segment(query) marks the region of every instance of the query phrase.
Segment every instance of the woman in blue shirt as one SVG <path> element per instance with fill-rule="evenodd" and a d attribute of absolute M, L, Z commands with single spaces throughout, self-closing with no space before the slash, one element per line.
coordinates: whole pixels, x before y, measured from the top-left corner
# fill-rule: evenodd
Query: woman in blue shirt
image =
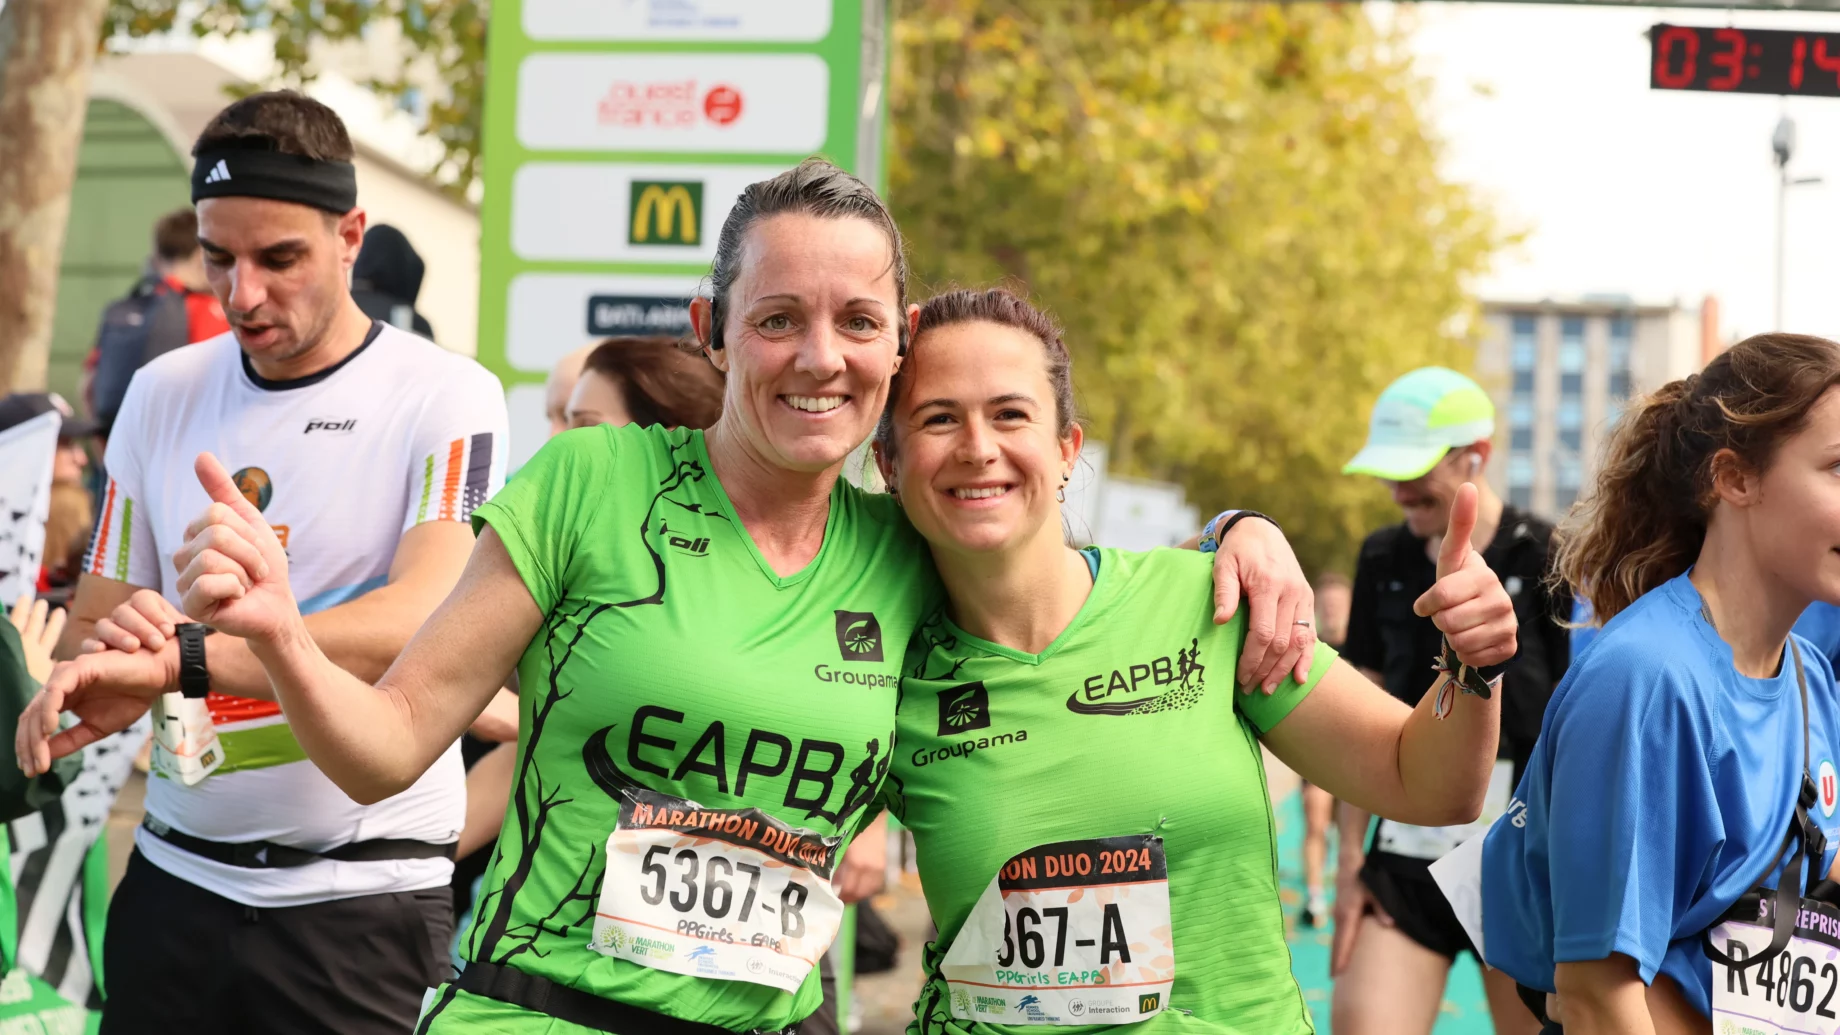
<path fill-rule="evenodd" d="M 1486 837 L 1483 862 L 1483 949 L 1488 962 L 1531 988 L 1558 993 L 1547 1008 L 1568 1035 L 1713 1030 L 1821 1030 L 1840 1000 L 1820 1001 L 1829 983 L 1816 962 L 1785 956 L 1778 966 L 1810 989 L 1776 981 L 1773 964 L 1732 969 L 1707 957 L 1708 931 L 1718 927 L 1717 955 L 1742 960 L 1729 920 L 1769 943 L 1775 911 L 1758 920 L 1763 892 L 1744 901 L 1749 915 L 1727 914 L 1748 891 L 1772 888 L 1793 861 L 1787 906 L 1827 872 L 1833 860 L 1815 830 L 1838 842 L 1834 766 L 1840 755 L 1840 712 L 1830 660 L 1790 629 L 1812 601 L 1840 602 L 1840 345 L 1818 338 L 1779 334 L 1750 337 L 1713 361 L 1702 374 L 1669 384 L 1637 405 L 1615 430 L 1594 490 L 1563 530 L 1559 569 L 1576 589 L 1587 583 L 1602 631 L 1554 693 L 1537 747 L 1508 812 Z M 1808 1024 L 1789 1024 L 1778 1008 L 1807 1015 Z M 1806 773 L 1815 778 L 1798 809 Z"/>

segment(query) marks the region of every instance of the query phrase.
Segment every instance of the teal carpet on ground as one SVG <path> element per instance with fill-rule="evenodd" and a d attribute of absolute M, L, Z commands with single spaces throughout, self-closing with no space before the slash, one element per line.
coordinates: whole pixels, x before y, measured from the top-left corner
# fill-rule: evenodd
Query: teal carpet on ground
<path fill-rule="evenodd" d="M 1331 934 L 1327 926 L 1315 930 L 1302 926 L 1299 917 L 1305 898 L 1301 851 L 1304 826 L 1300 794 L 1292 793 L 1276 807 L 1276 815 L 1280 863 L 1281 894 L 1294 973 L 1310 1008 L 1319 1034 L 1330 1035 L 1331 984 L 1329 973 Z M 1493 1035 L 1479 967 L 1467 953 L 1453 966 L 1434 1035 Z M 1335 855 L 1332 839 L 1329 859 L 1332 867 Z M 1325 879 L 1332 890 L 1332 874 Z"/>

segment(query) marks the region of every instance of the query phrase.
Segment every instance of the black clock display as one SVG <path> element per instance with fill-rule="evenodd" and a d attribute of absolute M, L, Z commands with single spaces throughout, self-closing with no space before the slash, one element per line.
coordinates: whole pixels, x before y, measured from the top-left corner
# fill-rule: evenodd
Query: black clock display
<path fill-rule="evenodd" d="M 1694 27 L 1658 24 L 1651 29 L 1651 89 L 1840 97 L 1840 33 L 1829 33 Z"/>

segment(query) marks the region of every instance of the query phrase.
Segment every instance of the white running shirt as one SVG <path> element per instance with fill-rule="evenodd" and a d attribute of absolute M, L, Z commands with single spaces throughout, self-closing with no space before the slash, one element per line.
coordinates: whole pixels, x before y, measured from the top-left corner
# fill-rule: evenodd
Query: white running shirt
<path fill-rule="evenodd" d="M 135 373 L 107 446 L 108 489 L 85 571 L 179 599 L 171 557 L 183 543 L 185 529 L 210 503 L 192 470 L 201 451 L 214 452 L 279 535 L 288 554 L 292 589 L 304 614 L 332 607 L 383 585 L 402 534 L 424 521 L 468 522 L 473 509 L 503 486 L 508 420 L 498 379 L 476 363 L 399 329 L 375 322 L 366 345 L 338 366 L 296 381 L 269 382 L 254 375 L 231 333 L 164 354 Z M 370 806 L 357 805 L 304 757 L 276 703 L 212 694 L 208 701 L 226 759 L 220 769 L 192 788 L 157 776 L 148 783 L 147 812 L 182 832 L 225 843 L 260 840 L 320 851 L 351 842 L 382 838 L 453 842 L 464 820 L 464 777 L 457 744 L 405 792 Z M 273 908 L 447 885 L 453 865 L 444 858 L 358 862 L 319 861 L 297 868 L 255 869 L 225 865 L 190 854 L 141 830 L 136 845 L 151 863 L 178 877 L 246 905 Z"/>

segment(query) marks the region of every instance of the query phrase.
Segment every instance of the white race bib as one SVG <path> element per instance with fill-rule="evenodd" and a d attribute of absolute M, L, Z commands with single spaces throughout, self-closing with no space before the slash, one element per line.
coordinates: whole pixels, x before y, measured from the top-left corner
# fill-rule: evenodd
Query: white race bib
<path fill-rule="evenodd" d="M 756 809 L 714 810 L 680 799 L 640 790 L 627 792 L 616 827 L 607 842 L 607 864 L 590 945 L 597 951 L 649 967 L 689 976 L 749 982 L 795 992 L 837 935 L 845 908 L 830 884 L 842 839 L 788 826 Z"/>
<path fill-rule="evenodd" d="M 996 1024 L 1086 1025 L 1131 1023 L 1152 1017 L 1166 1007 L 1175 967 L 1167 873 L 1162 838 L 1140 835 L 1054 843 L 1034 848 L 1008 860 L 986 888 L 942 961 L 941 972 L 949 984 L 953 1017 Z"/>
<path fill-rule="evenodd" d="M 1481 815 L 1473 823 L 1441 827 L 1427 827 L 1382 820 L 1376 837 L 1376 850 L 1396 855 L 1425 860 L 1439 859 L 1465 841 L 1487 830 L 1499 816 L 1505 812 L 1513 794 L 1511 760 L 1500 759 L 1495 762 L 1490 778 Z"/>
<path fill-rule="evenodd" d="M 1738 970 L 1712 960 L 1713 1031 L 1719 1035 L 1833 1035 L 1840 1030 L 1840 909 L 1820 902 L 1803 899 L 1792 938 L 1783 952 L 1758 965 Z M 1737 961 L 1756 955 L 1770 945 L 1775 905 L 1772 892 L 1756 897 L 1758 917 L 1755 922 L 1727 920 L 1712 931 L 1713 946 Z"/>
<path fill-rule="evenodd" d="M 195 785 L 221 766 L 224 756 L 204 698 L 187 698 L 182 693 L 166 693 L 156 700 L 153 711 L 153 740 L 150 764 L 154 771 L 189 786 Z"/>

